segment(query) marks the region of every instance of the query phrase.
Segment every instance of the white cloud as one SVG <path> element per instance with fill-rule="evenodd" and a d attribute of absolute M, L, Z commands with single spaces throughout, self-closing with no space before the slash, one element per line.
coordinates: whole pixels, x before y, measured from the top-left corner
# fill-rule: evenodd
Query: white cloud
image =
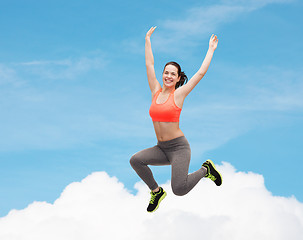
<path fill-rule="evenodd" d="M 103 56 L 95 56 L 91 57 L 87 57 L 75 58 L 77 59 L 72 58 L 57 60 L 33 61 L 20 63 L 16 64 L 16 65 L 21 67 L 27 73 L 39 76 L 43 79 L 72 79 L 78 77 L 79 75 L 95 69 L 99 70 L 104 68 L 108 62 Z"/>
<path fill-rule="evenodd" d="M 14 75 L 14 71 L 13 70 L 8 68 L 2 64 L 0 64 L 0 81 L 1 81 L 0 83 L 3 84 L 4 84 L 7 79 L 9 80 L 13 78 L 12 76 Z"/>
<path fill-rule="evenodd" d="M 200 7 L 196 6 L 191 8 L 185 9 L 183 14 L 178 19 L 168 19 L 160 20 L 157 24 L 159 27 L 153 37 L 153 46 L 159 51 L 172 53 L 174 49 L 179 49 L 178 52 L 182 49 L 182 54 L 186 54 L 189 46 L 199 44 L 200 40 L 208 39 L 212 33 L 215 33 L 220 26 L 235 20 L 243 15 L 259 9 L 269 4 L 278 3 L 289 3 L 294 1 L 292 0 L 269 0 L 265 1 L 261 0 L 223 0 L 221 1 L 216 1 L 216 3 L 212 5 L 201 5 Z"/>
<path fill-rule="evenodd" d="M 134 195 L 130 193 L 117 178 L 108 176 L 105 172 L 97 172 L 90 175 L 80 182 L 75 182 L 67 186 L 59 198 L 52 204 L 44 202 L 35 202 L 22 210 L 13 210 L 6 216 L 0 219 L 0 239 L 8 240 L 62 239 L 66 240 L 95 239 L 153 239 L 155 233 L 160 234 L 162 239 L 221 239 L 247 240 L 254 239 L 265 240 L 269 239 L 282 240 L 290 238 L 294 240 L 301 239 L 303 232 L 303 204 L 293 197 L 289 198 L 274 196 L 264 187 L 264 180 L 262 176 L 254 173 L 237 172 L 229 163 L 223 163 L 219 168 L 224 177 L 222 187 L 217 187 L 208 179 L 204 179 L 187 195 L 179 198 L 172 193 L 169 182 L 162 185 L 169 194 L 156 212 L 152 214 L 145 212 L 149 199 L 148 188 L 141 181 L 134 186 L 139 191 Z"/>
<path fill-rule="evenodd" d="M 13 86 L 15 87 L 22 86 L 23 82 L 17 77 L 17 75 L 16 71 L 12 68 L 9 67 L 4 64 L 1 64 L 0 62 L 0 85 L 2 89 L 4 85 L 5 86 Z"/>
<path fill-rule="evenodd" d="M 197 4 L 193 7 L 186 8 L 175 17 L 173 18 L 163 18 L 154 23 L 158 27 L 152 37 L 152 43 L 155 53 L 162 52 L 167 54 L 176 55 L 174 50 L 178 49 L 178 56 L 185 56 L 190 53 L 187 48 L 194 47 L 209 38 L 213 33 L 215 34 L 218 28 L 223 25 L 234 21 L 244 15 L 262 8 L 270 4 L 289 4 L 297 0 L 222 0 L 220 1 L 213 1 L 215 4 Z M 122 41 L 122 44 L 127 51 L 137 54 L 144 54 L 144 39 L 142 37 L 145 33 L 144 31 L 138 40 L 138 38 L 132 39 L 129 38 Z M 148 29 L 145 29 L 146 33 Z"/>

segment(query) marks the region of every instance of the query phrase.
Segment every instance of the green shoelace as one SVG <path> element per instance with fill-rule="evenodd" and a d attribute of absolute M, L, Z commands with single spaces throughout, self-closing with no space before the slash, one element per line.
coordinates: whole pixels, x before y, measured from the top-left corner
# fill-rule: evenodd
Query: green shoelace
<path fill-rule="evenodd" d="M 151 198 L 150 203 L 153 204 L 156 198 L 157 194 L 158 193 L 151 193 Z"/>
<path fill-rule="evenodd" d="M 205 177 L 209 178 L 214 181 L 216 180 L 216 177 L 213 175 L 209 174 Z"/>

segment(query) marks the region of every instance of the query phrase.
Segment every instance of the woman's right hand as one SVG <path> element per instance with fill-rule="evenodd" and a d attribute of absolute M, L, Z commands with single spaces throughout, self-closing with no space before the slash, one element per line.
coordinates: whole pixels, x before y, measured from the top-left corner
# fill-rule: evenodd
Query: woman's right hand
<path fill-rule="evenodd" d="M 216 35 L 212 34 L 212 35 L 209 41 L 209 48 L 214 51 L 215 50 L 216 50 L 218 43 L 218 39 Z"/>
<path fill-rule="evenodd" d="M 150 39 L 150 38 L 152 34 L 156 28 L 157 27 L 151 27 L 147 33 L 146 34 L 146 39 Z"/>

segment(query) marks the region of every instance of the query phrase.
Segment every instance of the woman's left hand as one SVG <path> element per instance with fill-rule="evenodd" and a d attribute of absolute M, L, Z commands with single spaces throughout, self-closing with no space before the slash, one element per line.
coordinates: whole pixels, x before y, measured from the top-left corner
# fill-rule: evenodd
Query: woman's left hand
<path fill-rule="evenodd" d="M 209 41 L 209 48 L 213 50 L 215 50 L 217 48 L 218 40 L 217 36 L 213 34 L 212 35 Z"/>

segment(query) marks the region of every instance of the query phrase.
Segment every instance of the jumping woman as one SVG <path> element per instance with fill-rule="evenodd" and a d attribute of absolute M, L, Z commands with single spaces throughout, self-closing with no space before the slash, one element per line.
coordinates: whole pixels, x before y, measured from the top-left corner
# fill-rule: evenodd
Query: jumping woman
<path fill-rule="evenodd" d="M 212 161 L 208 160 L 202 164 L 201 168 L 190 174 L 188 174 L 191 153 L 190 146 L 179 126 L 179 119 L 183 104 L 186 97 L 206 74 L 218 42 L 217 36 L 212 35 L 209 41 L 209 47 L 205 58 L 198 72 L 187 82 L 187 78 L 177 62 L 169 62 L 165 65 L 162 76 L 163 88 L 156 78 L 154 67 L 154 59 L 151 46 L 151 36 L 157 27 L 152 27 L 147 33 L 145 39 L 145 55 L 147 75 L 148 81 L 152 96 L 152 101 L 149 112 L 153 122 L 154 128 L 158 142 L 155 146 L 138 152 L 131 157 L 130 164 L 139 176 L 147 185 L 151 191 L 151 198 L 147 210 L 149 212 L 153 212 L 157 210 L 161 201 L 165 198 L 166 194 L 162 187 L 158 186 L 148 165 L 160 166 L 167 165 L 171 165 L 172 171 L 171 186 L 174 194 L 180 196 L 187 194 L 203 177 L 210 178 L 219 187 L 222 183 L 222 178 L 220 174 L 216 169 Z"/>

